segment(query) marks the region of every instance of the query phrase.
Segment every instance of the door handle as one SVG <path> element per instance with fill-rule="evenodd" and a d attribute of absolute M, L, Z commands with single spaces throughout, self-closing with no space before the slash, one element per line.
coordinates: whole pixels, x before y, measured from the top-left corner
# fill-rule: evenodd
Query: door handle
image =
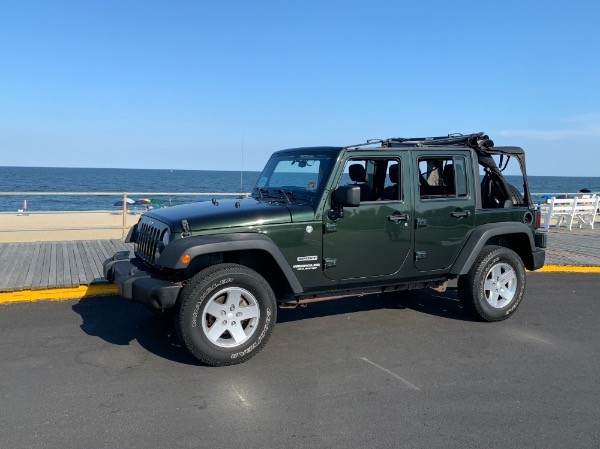
<path fill-rule="evenodd" d="M 410 215 L 408 214 L 394 214 L 387 216 L 388 220 L 394 222 L 407 221 L 410 219 Z"/>
<path fill-rule="evenodd" d="M 451 213 L 451 216 L 457 218 L 467 217 L 471 215 L 470 211 L 466 210 L 468 211 L 455 211 Z"/>

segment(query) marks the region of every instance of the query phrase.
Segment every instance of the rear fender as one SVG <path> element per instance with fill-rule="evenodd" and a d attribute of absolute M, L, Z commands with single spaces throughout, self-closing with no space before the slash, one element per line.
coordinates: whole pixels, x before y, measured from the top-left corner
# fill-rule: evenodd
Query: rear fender
<path fill-rule="evenodd" d="M 501 222 L 497 223 L 491 223 L 479 226 L 470 235 L 451 269 L 451 274 L 456 275 L 463 275 L 468 273 L 483 247 L 491 241 L 498 245 L 500 239 L 513 244 L 507 246 L 514 250 L 521 258 L 526 268 L 530 270 L 539 268 L 535 262 L 533 254 L 537 252 L 533 236 L 529 227 L 523 223 L 509 222 Z"/>

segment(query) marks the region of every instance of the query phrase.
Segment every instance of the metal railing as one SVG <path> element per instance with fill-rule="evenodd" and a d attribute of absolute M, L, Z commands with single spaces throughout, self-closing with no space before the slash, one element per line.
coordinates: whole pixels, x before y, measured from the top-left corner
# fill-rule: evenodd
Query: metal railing
<path fill-rule="evenodd" d="M 70 231 L 103 230 L 116 230 L 120 229 L 124 238 L 129 228 L 127 224 L 127 214 L 132 211 L 128 207 L 127 199 L 132 196 L 169 197 L 240 197 L 244 198 L 249 196 L 250 192 L 130 192 L 46 192 L 24 191 L 22 192 L 0 192 L 0 196 L 12 196 L 22 198 L 32 196 L 109 196 L 122 198 L 123 205 L 120 211 L 122 217 L 121 225 L 115 226 L 58 227 L 5 229 L 0 225 L 0 233 L 25 232 Z M 115 209 L 109 210 L 81 210 L 75 211 L 71 210 L 53 211 L 30 211 L 25 209 L 18 211 L 0 212 L 0 224 L 4 215 L 24 214 L 31 215 L 56 214 L 90 214 L 106 212 L 113 212 L 114 214 Z M 542 193 L 531 193 L 532 197 L 540 198 L 546 196 L 557 196 L 562 195 L 573 196 L 587 194 L 580 192 L 546 192 Z"/>
<path fill-rule="evenodd" d="M 588 195 L 599 194 L 596 192 L 549 192 L 537 193 L 533 192 L 535 193 L 530 193 L 531 196 L 540 196 L 538 197 L 547 196 L 555 196 L 560 195 L 577 196 Z"/>
<path fill-rule="evenodd" d="M 127 202 L 128 198 L 133 196 L 168 197 L 210 197 L 214 198 L 227 197 L 234 197 L 245 198 L 250 196 L 250 192 L 133 192 L 49 192 L 21 191 L 19 192 L 0 192 L 0 196 L 12 196 L 22 198 L 33 196 L 109 196 L 122 198 L 123 205 L 119 212 L 122 216 L 122 221 L 120 226 L 101 226 L 67 227 L 33 228 L 5 229 L 0 226 L 0 233 L 11 232 L 74 231 L 97 230 L 116 230 L 121 229 L 124 238 L 129 228 L 127 224 L 127 214 L 132 211 L 127 207 L 135 204 Z M 117 209 L 107 210 L 85 210 L 29 211 L 25 208 L 16 211 L 4 212 L 0 212 L 0 224 L 2 219 L 2 215 L 33 215 L 56 214 L 93 214 L 109 212 L 113 212 Z"/>

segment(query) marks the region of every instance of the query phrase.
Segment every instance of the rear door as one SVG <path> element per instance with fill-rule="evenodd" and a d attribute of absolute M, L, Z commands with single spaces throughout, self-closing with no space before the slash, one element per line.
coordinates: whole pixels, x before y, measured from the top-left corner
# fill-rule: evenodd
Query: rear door
<path fill-rule="evenodd" d="M 451 154 L 437 153 L 423 150 L 412 152 L 412 162 L 416 170 L 416 184 L 418 188 L 415 194 L 414 222 L 415 230 L 415 245 L 414 262 L 417 270 L 425 272 L 445 270 L 451 266 L 468 236 L 474 227 L 475 211 L 475 199 L 474 184 L 471 166 L 471 152 L 455 150 Z"/>

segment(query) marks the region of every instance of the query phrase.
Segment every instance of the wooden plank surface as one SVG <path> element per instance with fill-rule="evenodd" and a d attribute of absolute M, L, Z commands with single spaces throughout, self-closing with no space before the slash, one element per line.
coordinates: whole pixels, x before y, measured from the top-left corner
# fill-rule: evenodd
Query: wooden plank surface
<path fill-rule="evenodd" d="M 24 257 L 19 269 L 17 278 L 11 283 L 9 291 L 11 291 L 21 286 L 25 286 L 26 280 L 32 265 L 36 262 L 34 262 L 34 258 L 36 251 L 37 247 L 39 251 L 39 245 L 24 245 L 23 255 Z"/>
<path fill-rule="evenodd" d="M 86 281 L 86 274 L 85 269 L 82 258 L 79 248 L 78 242 L 73 242 L 73 253 L 77 268 L 77 278 L 79 285 L 84 285 Z"/>
<path fill-rule="evenodd" d="M 43 262 L 46 254 L 47 244 L 41 241 L 40 245 L 38 258 L 35 263 L 33 267 L 34 271 L 32 282 L 30 286 L 33 289 L 38 288 L 42 285 L 41 283 Z"/>
<path fill-rule="evenodd" d="M 94 278 L 94 276 L 91 265 L 89 252 L 86 251 L 87 247 L 87 243 L 83 241 L 77 241 L 77 248 L 80 255 L 79 257 L 84 268 L 85 276 L 82 280 L 80 276 L 80 282 L 84 285 L 89 284 L 90 280 Z"/>
<path fill-rule="evenodd" d="M 16 259 L 18 258 L 19 250 L 20 243 L 13 243 L 9 251 L 10 263 L 3 264 L 2 268 L 0 271 L 0 291 L 6 291 L 8 288 L 10 280 L 14 272 Z"/>
<path fill-rule="evenodd" d="M 23 284 L 19 284 L 18 287 L 22 287 L 24 289 L 31 289 L 36 270 L 35 268 L 38 262 L 40 256 L 41 246 L 42 246 L 41 242 L 35 242 L 33 245 L 33 252 L 28 269 L 28 272 L 26 276 L 25 280 Z"/>
<path fill-rule="evenodd" d="M 50 253 L 49 271 L 48 286 L 51 288 L 57 288 L 57 283 L 58 274 L 57 257 L 58 252 L 57 249 L 57 242 L 51 242 L 50 245 L 51 250 Z"/>
<path fill-rule="evenodd" d="M 59 267 L 61 267 L 61 275 L 59 281 L 59 286 L 66 287 L 70 286 L 70 260 L 68 256 L 68 248 L 66 242 L 60 246 L 60 259 L 62 262 L 62 266 L 59 261 Z"/>
<path fill-rule="evenodd" d="M 133 256 L 133 245 L 116 240 L 51 242 L 15 243 L 6 243 L 0 244 L 0 291 L 15 291 L 31 289 L 74 287 L 96 283 L 107 282 L 103 275 L 102 263 L 118 251 L 129 251 Z"/>
<path fill-rule="evenodd" d="M 28 260 L 29 254 L 28 247 L 24 243 L 20 243 L 17 249 L 17 253 L 16 258 L 14 265 L 14 269 L 11 276 L 7 280 L 8 284 L 6 290 L 11 291 L 18 285 L 18 280 L 21 275 L 25 272 L 24 267 Z"/>

